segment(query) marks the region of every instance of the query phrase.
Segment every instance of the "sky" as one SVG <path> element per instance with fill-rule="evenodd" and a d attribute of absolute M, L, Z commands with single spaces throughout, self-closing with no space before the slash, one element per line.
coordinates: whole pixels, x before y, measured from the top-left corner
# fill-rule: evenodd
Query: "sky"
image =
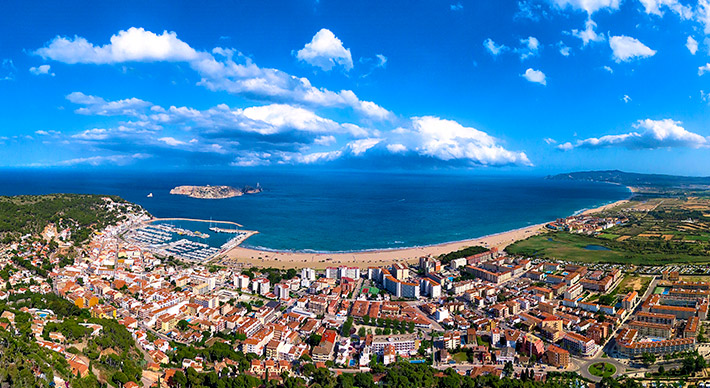
<path fill-rule="evenodd" d="M 0 22 L 0 167 L 237 168 L 257 167 L 444 170 L 451 169 L 487 172 L 540 173 L 606 169 L 686 175 L 710 175 L 710 0 L 643 0 L 357 1 L 301 0 L 279 1 L 125 1 L 5 1 Z"/>

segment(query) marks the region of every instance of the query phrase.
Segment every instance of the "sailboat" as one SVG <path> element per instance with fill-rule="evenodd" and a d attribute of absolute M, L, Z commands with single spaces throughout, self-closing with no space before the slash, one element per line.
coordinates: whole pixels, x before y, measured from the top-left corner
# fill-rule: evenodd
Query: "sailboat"
<path fill-rule="evenodd" d="M 152 192 L 148 194 L 147 197 L 148 198 L 152 198 L 153 197 L 153 193 Z"/>

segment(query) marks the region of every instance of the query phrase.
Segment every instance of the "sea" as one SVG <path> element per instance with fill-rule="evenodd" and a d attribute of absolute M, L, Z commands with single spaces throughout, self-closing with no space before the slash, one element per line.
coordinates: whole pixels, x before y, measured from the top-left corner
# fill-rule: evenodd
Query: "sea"
<path fill-rule="evenodd" d="M 0 195 L 68 193 L 112 194 L 141 205 L 157 218 L 189 218 L 240 223 L 246 229 L 260 232 L 245 241 L 241 246 L 260 249 L 317 252 L 346 252 L 423 246 L 481 237 L 552 220 L 630 197 L 627 187 L 612 184 L 555 180 L 533 175 L 484 174 L 469 170 L 413 172 L 352 171 L 305 169 L 261 169 L 166 171 L 150 171 L 134 169 L 83 169 L 24 168 L 20 169 L 0 169 Z M 225 199 L 198 199 L 168 194 L 177 185 L 205 185 L 256 186 L 257 182 L 264 189 L 263 193 Z M 231 237 L 210 233 L 208 224 L 174 221 L 174 225 L 211 234 L 208 245 L 219 246 Z"/>

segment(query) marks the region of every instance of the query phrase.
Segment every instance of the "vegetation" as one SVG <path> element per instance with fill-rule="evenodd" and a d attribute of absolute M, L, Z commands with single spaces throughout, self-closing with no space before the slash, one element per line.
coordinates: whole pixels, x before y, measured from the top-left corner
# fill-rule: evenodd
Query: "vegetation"
<path fill-rule="evenodd" d="M 104 198 L 109 198 L 115 202 L 126 203 L 123 199 L 116 196 L 109 196 L 74 194 L 52 194 L 36 196 L 27 195 L 8 197 L 0 197 L 0 235 L 5 243 L 16 239 L 25 234 L 39 234 L 47 224 L 54 223 L 58 228 L 73 227 L 72 240 L 78 243 L 87 240 L 93 230 L 97 230 L 121 220 L 124 216 L 119 209 L 107 207 Z"/>
<path fill-rule="evenodd" d="M 453 252 L 452 252 L 439 256 L 439 260 L 441 261 L 442 265 L 446 265 L 453 260 L 460 258 L 464 258 L 470 256 L 488 251 L 490 249 L 480 246 L 473 246 L 469 247 Z"/>
<path fill-rule="evenodd" d="M 616 372 L 616 368 L 614 365 L 607 363 L 602 362 L 596 363 L 591 365 L 588 370 L 592 375 L 600 377 L 608 377 L 613 376 Z"/>

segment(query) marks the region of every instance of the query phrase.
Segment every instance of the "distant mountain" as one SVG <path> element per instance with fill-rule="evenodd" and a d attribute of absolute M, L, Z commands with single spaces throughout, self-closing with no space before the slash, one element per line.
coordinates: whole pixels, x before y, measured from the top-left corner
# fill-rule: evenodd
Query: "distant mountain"
<path fill-rule="evenodd" d="M 617 170 L 610 170 L 608 171 L 593 171 L 575 172 L 548 176 L 547 179 L 560 180 L 588 181 L 614 183 L 627 186 L 644 187 L 676 187 L 699 186 L 705 186 L 710 185 L 710 177 L 692 177 L 657 174 L 650 174 L 630 173 Z"/>

